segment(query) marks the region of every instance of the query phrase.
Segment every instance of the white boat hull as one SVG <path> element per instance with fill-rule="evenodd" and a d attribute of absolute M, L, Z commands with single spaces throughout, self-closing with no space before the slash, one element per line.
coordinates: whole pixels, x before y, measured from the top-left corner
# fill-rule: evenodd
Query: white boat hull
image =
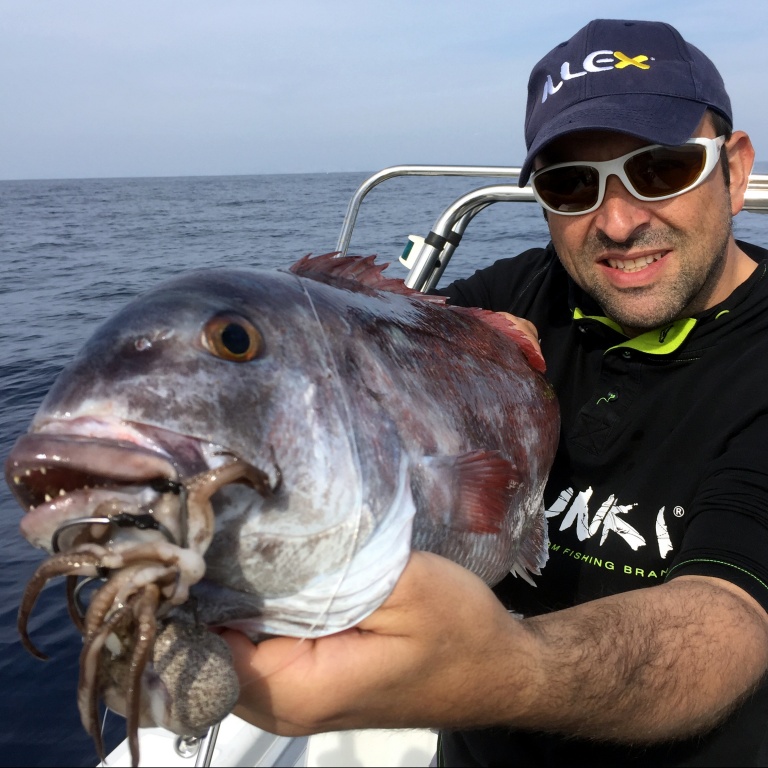
<path fill-rule="evenodd" d="M 275 736 L 247 723 L 231 714 L 222 722 L 212 750 L 210 766 L 301 766 L 308 768 L 355 766 L 429 766 L 434 756 L 437 738 L 435 733 L 428 730 L 368 730 L 337 732 L 298 738 Z M 180 755 L 176 748 L 178 736 L 162 728 L 146 728 L 139 731 L 141 766 L 189 768 L 204 764 L 209 744 L 207 738 L 201 742 L 198 749 L 187 757 Z M 127 741 L 123 741 L 108 755 L 104 765 L 114 768 L 132 765 Z"/>

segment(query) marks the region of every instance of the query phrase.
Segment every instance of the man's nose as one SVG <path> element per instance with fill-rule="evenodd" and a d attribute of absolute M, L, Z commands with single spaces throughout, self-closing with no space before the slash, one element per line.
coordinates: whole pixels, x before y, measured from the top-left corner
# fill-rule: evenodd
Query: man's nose
<path fill-rule="evenodd" d="M 601 205 L 595 213 L 595 226 L 614 242 L 621 243 L 630 239 L 637 230 L 647 225 L 651 219 L 650 203 L 639 200 L 630 193 L 618 176 L 610 175 L 606 181 L 605 195 Z"/>

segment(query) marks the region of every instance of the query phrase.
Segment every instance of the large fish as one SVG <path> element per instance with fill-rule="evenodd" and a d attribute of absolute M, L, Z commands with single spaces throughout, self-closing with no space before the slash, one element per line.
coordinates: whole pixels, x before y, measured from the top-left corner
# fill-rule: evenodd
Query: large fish
<path fill-rule="evenodd" d="M 501 317 L 489 312 L 446 307 L 441 297 L 425 297 L 386 277 L 372 259 L 328 255 L 301 260 L 288 271 L 203 270 L 170 280 L 133 302 L 102 326 L 55 382 L 26 435 L 20 437 L 6 463 L 7 482 L 26 511 L 20 530 L 31 543 L 52 553 L 29 582 L 18 616 L 25 646 L 39 655 L 27 633 L 27 620 L 40 589 L 54 576 L 67 576 L 70 613 L 84 635 L 78 702 L 83 722 L 101 750 L 97 713 L 98 697 L 126 717 L 135 760 L 137 726 L 160 724 L 184 735 L 199 735 L 229 712 L 238 694 L 226 646 L 207 626 L 235 627 L 257 641 L 267 635 L 315 637 L 352 627 L 386 600 L 414 548 L 434 552 L 456 561 L 493 585 L 512 570 L 530 579 L 546 561 L 547 540 L 541 497 L 558 438 L 558 408 L 537 351 Z"/>

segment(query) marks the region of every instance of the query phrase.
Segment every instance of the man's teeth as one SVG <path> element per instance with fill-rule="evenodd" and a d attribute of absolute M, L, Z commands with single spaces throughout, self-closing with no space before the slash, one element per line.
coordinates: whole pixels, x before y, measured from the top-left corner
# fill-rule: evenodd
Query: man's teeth
<path fill-rule="evenodd" d="M 652 256 L 649 256 L 626 260 L 608 259 L 608 263 L 612 268 L 619 269 L 626 272 L 632 272 L 642 270 L 652 263 L 659 260 L 663 256 L 659 255 Z"/>

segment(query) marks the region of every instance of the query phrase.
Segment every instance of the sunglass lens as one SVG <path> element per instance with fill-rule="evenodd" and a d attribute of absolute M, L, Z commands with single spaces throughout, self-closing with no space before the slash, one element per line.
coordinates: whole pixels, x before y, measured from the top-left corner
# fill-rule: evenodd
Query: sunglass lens
<path fill-rule="evenodd" d="M 597 171 L 593 167 L 576 165 L 548 170 L 536 176 L 533 182 L 540 197 L 551 209 L 561 212 L 570 212 L 575 213 L 587 210 L 593 206 L 597 200 L 599 187 L 599 179 Z"/>
<path fill-rule="evenodd" d="M 679 147 L 655 147 L 645 152 L 639 153 L 628 159 L 624 167 L 628 177 L 638 193 L 648 198 L 653 198 L 672 195 L 689 187 L 698 179 L 704 168 L 706 157 L 705 146 L 690 144 Z"/>

